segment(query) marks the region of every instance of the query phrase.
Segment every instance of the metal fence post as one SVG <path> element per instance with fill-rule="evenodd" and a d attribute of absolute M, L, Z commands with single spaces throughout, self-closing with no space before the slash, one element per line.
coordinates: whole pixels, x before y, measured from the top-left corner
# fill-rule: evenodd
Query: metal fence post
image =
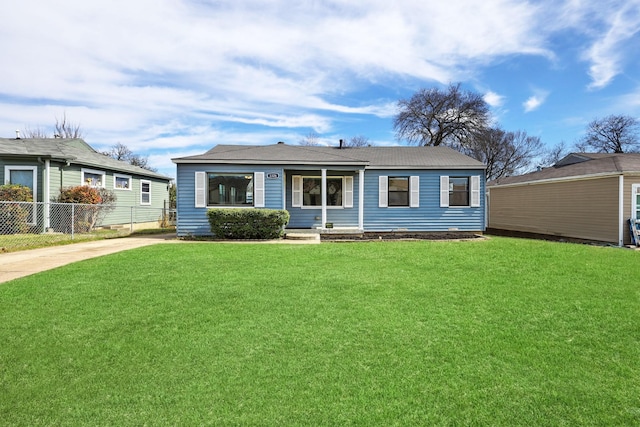
<path fill-rule="evenodd" d="M 75 203 L 72 203 L 71 206 L 71 240 L 75 239 L 74 238 L 74 226 L 75 220 L 74 222 L 75 213 L 74 215 L 75 207 Z"/>
<path fill-rule="evenodd" d="M 131 206 L 131 212 L 130 229 L 130 233 L 133 233 L 134 215 L 134 208 L 135 207 Z"/>

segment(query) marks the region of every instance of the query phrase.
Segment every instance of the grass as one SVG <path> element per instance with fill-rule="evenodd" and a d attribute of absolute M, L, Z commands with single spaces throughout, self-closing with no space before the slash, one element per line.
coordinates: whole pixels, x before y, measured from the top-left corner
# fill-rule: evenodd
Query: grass
<path fill-rule="evenodd" d="M 471 425 L 640 425 L 640 274 L 638 253 L 619 249 L 502 238 L 487 241 L 459 242 L 380 242 L 283 245 L 196 243 L 156 245 L 82 262 L 0 285 L 0 425 Z"/>

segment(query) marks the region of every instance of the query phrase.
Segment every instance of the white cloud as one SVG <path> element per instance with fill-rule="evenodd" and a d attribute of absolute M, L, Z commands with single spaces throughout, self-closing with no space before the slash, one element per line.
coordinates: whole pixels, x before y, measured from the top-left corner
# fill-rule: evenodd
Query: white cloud
<path fill-rule="evenodd" d="M 486 103 L 495 108 L 500 107 L 504 104 L 505 98 L 505 97 L 496 93 L 492 91 L 489 91 L 484 94 L 483 98 Z"/>
<path fill-rule="evenodd" d="M 618 11 L 603 15 L 608 18 L 606 24 L 606 30 L 602 36 L 593 44 L 586 54 L 586 57 L 591 63 L 589 71 L 592 81 L 589 87 L 593 89 L 599 89 L 606 86 L 612 81 L 615 76 L 621 72 L 625 49 L 621 48 L 628 43 L 634 36 L 640 32 L 640 2 L 632 2 L 623 5 Z"/>
<path fill-rule="evenodd" d="M 537 110 L 546 100 L 548 96 L 548 92 L 538 90 L 535 94 L 530 97 L 523 103 L 524 111 L 527 113 Z"/>

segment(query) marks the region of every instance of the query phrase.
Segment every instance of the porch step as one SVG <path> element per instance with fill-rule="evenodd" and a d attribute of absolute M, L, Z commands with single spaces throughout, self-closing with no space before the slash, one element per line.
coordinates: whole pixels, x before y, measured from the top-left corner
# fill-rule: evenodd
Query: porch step
<path fill-rule="evenodd" d="M 293 232 L 295 233 L 286 233 L 285 235 L 285 239 L 292 240 L 320 240 L 320 234 L 316 233 L 315 233 Z"/>

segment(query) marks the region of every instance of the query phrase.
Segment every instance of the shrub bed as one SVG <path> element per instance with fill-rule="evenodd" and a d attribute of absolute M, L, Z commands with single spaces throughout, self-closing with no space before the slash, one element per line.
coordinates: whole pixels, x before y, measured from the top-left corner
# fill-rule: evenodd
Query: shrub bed
<path fill-rule="evenodd" d="M 219 209 L 209 209 L 207 213 L 211 231 L 217 239 L 256 239 L 258 240 L 278 238 L 282 236 L 284 226 L 289 222 L 289 213 L 285 210 L 259 209 L 234 209 L 223 208 Z"/>

